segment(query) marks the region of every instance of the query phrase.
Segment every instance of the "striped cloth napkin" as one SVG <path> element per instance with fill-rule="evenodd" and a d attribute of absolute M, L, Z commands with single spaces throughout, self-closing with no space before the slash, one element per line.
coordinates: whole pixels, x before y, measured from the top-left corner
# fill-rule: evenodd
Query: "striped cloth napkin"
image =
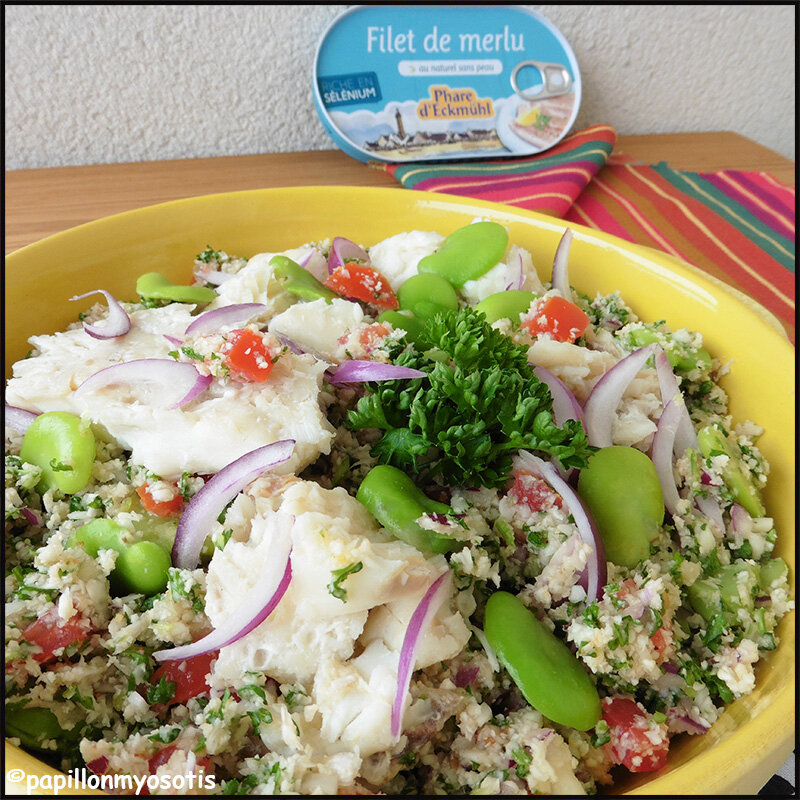
<path fill-rule="evenodd" d="M 407 188 L 452 194 L 505 203 L 583 224 L 674 255 L 720 279 L 759 302 L 781 321 L 790 339 L 794 342 L 795 191 L 765 173 L 728 170 L 711 173 L 698 173 L 671 169 L 666 163 L 647 165 L 613 153 L 617 132 L 608 125 L 595 125 L 567 137 L 555 147 L 537 156 L 507 160 L 381 165 Z"/>

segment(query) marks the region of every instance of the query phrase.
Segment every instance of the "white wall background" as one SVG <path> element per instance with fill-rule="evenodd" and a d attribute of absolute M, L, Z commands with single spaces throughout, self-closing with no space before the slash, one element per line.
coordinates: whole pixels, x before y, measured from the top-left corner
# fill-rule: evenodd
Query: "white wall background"
<path fill-rule="evenodd" d="M 343 6 L 53 6 L 19 5 L 5 8 L 6 169 L 325 149 L 335 148 L 318 119 L 310 96 L 314 50 L 321 33 Z M 795 149 L 795 15 L 793 6 L 713 5 L 650 6 L 536 5 L 564 34 L 576 52 L 584 81 L 583 103 L 576 127 L 602 122 L 613 124 L 620 134 L 717 130 L 733 130 L 794 159 Z"/>

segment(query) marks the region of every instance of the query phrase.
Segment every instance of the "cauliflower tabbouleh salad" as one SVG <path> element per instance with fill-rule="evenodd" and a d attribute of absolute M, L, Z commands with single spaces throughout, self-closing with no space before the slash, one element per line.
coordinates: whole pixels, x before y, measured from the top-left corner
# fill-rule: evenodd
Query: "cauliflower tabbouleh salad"
<path fill-rule="evenodd" d="M 121 303 L 103 289 L 81 296 L 79 320 L 60 333 L 32 337 L 30 356 L 16 364 L 6 393 L 6 736 L 63 769 L 85 766 L 97 775 L 213 776 L 202 791 L 226 794 L 463 794 L 596 793 L 625 771 L 652 772 L 663 767 L 673 735 L 703 735 L 732 700 L 754 690 L 756 661 L 777 645 L 776 624 L 792 608 L 785 562 L 771 556 L 777 534 L 760 498 L 769 470 L 756 444 L 761 428 L 731 419 L 719 380 L 728 367 L 703 348 L 702 334 L 642 320 L 618 293 L 590 298 L 569 285 L 569 230 L 558 245 L 550 283 L 542 282 L 527 251 L 509 242 L 505 227 L 478 219 L 446 238 L 434 232 L 402 232 L 366 249 L 341 237 L 246 259 L 208 248 L 196 257 L 192 282 L 180 286 L 153 272 L 138 278 L 139 303 Z"/>

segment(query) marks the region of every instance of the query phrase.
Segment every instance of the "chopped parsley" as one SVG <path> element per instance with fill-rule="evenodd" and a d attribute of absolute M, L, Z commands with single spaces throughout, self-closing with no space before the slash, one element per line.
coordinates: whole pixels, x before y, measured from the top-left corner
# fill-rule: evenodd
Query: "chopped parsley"
<path fill-rule="evenodd" d="M 166 703 L 174 697 L 177 687 L 177 683 L 172 681 L 168 681 L 163 675 L 157 683 L 148 687 L 146 693 L 146 700 L 150 705 Z"/>
<path fill-rule="evenodd" d="M 553 420 L 552 399 L 546 385 L 538 380 L 527 360 L 527 349 L 491 327 L 481 313 L 467 307 L 458 311 L 439 313 L 427 322 L 417 349 L 408 347 L 392 356 L 395 364 L 425 371 L 426 378 L 365 383 L 365 393 L 348 416 L 347 425 L 352 429 L 376 428 L 383 433 L 370 452 L 382 463 L 391 464 L 418 478 L 435 479 L 448 486 L 501 487 L 510 473 L 512 457 L 520 450 L 529 450 L 558 458 L 564 467 L 583 468 L 591 450 L 580 422 L 570 419 L 560 429 Z"/>
<path fill-rule="evenodd" d="M 332 579 L 327 588 L 330 594 L 343 602 L 347 601 L 347 594 L 346 590 L 342 585 L 343 581 L 350 575 L 360 572 L 363 567 L 363 563 L 359 561 L 340 569 L 331 571 Z"/>

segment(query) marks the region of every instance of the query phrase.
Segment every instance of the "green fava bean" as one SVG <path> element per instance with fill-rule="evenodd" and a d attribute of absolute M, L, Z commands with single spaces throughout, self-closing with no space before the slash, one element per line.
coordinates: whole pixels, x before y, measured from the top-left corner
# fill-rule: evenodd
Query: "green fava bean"
<path fill-rule="evenodd" d="M 744 562 L 736 562 L 721 568 L 719 572 L 720 580 L 720 598 L 724 608 L 734 613 L 742 609 L 753 611 L 759 575 L 759 569 L 757 565 Z"/>
<path fill-rule="evenodd" d="M 446 310 L 458 311 L 458 299 L 454 289 L 446 279 L 435 273 L 425 273 L 412 276 L 402 284 L 397 293 L 398 302 L 401 309 L 410 311 L 417 317 L 423 320 L 429 319 L 436 313 Z"/>
<path fill-rule="evenodd" d="M 581 470 L 578 482 L 578 493 L 584 501 L 598 526 L 605 547 L 607 559 L 618 565 L 633 567 L 649 555 L 650 543 L 658 536 L 664 516 L 664 501 L 656 469 L 646 454 L 632 447 L 614 446 L 600 449 L 589 458 L 587 467 Z"/>
<path fill-rule="evenodd" d="M 195 304 L 212 302 L 218 294 L 211 288 L 191 285 L 176 285 L 163 275 L 155 272 L 142 274 L 138 279 L 136 285 L 136 291 L 143 298 Z"/>
<path fill-rule="evenodd" d="M 66 412 L 48 412 L 39 415 L 29 426 L 25 434 L 21 448 L 20 456 L 23 461 L 36 465 L 43 470 L 40 485 L 43 489 L 56 489 L 65 494 L 73 494 L 85 488 L 90 480 L 96 452 L 95 438 L 89 426 L 77 416 Z"/>
<path fill-rule="evenodd" d="M 595 684 L 582 665 L 565 644 L 546 628 L 518 598 L 506 592 L 500 591 L 492 594 L 486 605 L 484 630 L 489 643 L 528 703 L 552 721 L 581 730 L 589 730 L 595 726 L 601 715 L 601 703 Z"/>
<path fill-rule="evenodd" d="M 687 595 L 693 610 L 702 616 L 706 621 L 710 621 L 715 615 L 721 613 L 721 595 L 719 587 L 710 579 L 698 579 L 691 586 L 687 588 Z"/>
<path fill-rule="evenodd" d="M 712 359 L 706 348 L 700 348 L 695 352 L 682 353 L 670 347 L 664 347 L 670 366 L 680 371 L 688 372 L 699 366 L 705 368 L 711 365 Z M 659 337 L 654 331 L 644 328 L 631 331 L 629 335 L 632 344 L 639 348 L 652 343 L 661 343 Z"/>
<path fill-rule="evenodd" d="M 162 592 L 167 586 L 169 569 L 171 565 L 170 555 L 156 543 L 149 541 L 140 541 L 125 548 L 118 557 L 112 575 L 116 581 L 125 588 L 132 592 L 142 593 L 149 596 Z"/>
<path fill-rule="evenodd" d="M 44 742 L 48 740 L 57 740 L 69 738 L 72 731 L 66 731 L 62 728 L 54 714 L 50 710 L 40 707 L 29 707 L 5 711 L 5 730 L 6 736 L 19 738 L 23 747 L 40 751 Z"/>
<path fill-rule="evenodd" d="M 273 273 L 276 280 L 281 283 L 284 290 L 306 300 L 314 300 L 323 299 L 328 303 L 341 296 L 324 286 L 309 272 L 288 257 L 281 255 L 276 255 L 269 262 L 273 269 Z"/>
<path fill-rule="evenodd" d="M 508 233 L 503 226 L 495 222 L 483 221 L 464 226 L 448 236 L 436 252 L 421 259 L 418 265 L 418 273 L 435 273 L 446 279 L 455 288 L 460 288 L 468 281 L 478 279 L 502 260 L 508 245 Z"/>
<path fill-rule="evenodd" d="M 788 574 L 788 567 L 785 561 L 781 558 L 775 558 L 759 564 L 759 585 L 762 590 L 768 592 L 776 581 L 780 581 L 786 578 Z"/>
<path fill-rule="evenodd" d="M 401 329 L 405 331 L 408 339 L 413 343 L 420 341 L 424 331 L 424 325 L 416 317 L 399 312 L 399 311 L 390 310 L 382 313 L 377 317 L 377 322 L 386 322 L 392 325 L 393 329 Z"/>
<path fill-rule="evenodd" d="M 740 505 L 753 517 L 761 517 L 765 516 L 765 509 L 759 491 L 748 472 L 741 462 L 742 454 L 738 446 L 717 428 L 711 424 L 698 431 L 698 447 L 705 458 L 720 455 L 727 455 L 729 459 L 722 471 L 722 477 L 724 482 L 733 495 L 735 501 Z"/>
<path fill-rule="evenodd" d="M 427 513 L 452 514 L 452 509 L 447 505 L 431 500 L 417 487 L 405 473 L 390 465 L 380 465 L 373 468 L 362 481 L 356 496 L 382 526 L 398 538 L 424 552 L 443 553 L 451 551 L 458 545 L 458 541 L 434 531 L 424 529 L 415 521 Z"/>
<path fill-rule="evenodd" d="M 488 323 L 491 324 L 500 319 L 507 318 L 513 323 L 518 324 L 520 319 L 520 315 L 527 312 L 531 304 L 538 296 L 534 293 L 521 290 L 506 290 L 489 296 L 476 305 L 475 310 L 484 314 Z"/>
<path fill-rule="evenodd" d="M 92 557 L 96 557 L 99 551 L 105 549 L 121 553 L 126 546 L 125 540 L 128 533 L 127 529 L 112 520 L 104 518 L 100 518 L 91 521 L 74 532 L 68 540 L 68 546 L 73 546 L 78 543 L 83 545 L 87 553 Z"/>
<path fill-rule="evenodd" d="M 125 593 L 134 592 L 149 595 L 160 593 L 166 587 L 171 560 L 168 551 L 154 541 L 145 540 L 127 544 L 126 539 L 130 534 L 125 528 L 112 520 L 103 518 L 94 520 L 81 527 L 70 537 L 69 544 L 82 543 L 88 554 L 95 557 L 101 549 L 114 550 L 118 554 L 115 565 L 110 577 L 115 590 Z"/>

